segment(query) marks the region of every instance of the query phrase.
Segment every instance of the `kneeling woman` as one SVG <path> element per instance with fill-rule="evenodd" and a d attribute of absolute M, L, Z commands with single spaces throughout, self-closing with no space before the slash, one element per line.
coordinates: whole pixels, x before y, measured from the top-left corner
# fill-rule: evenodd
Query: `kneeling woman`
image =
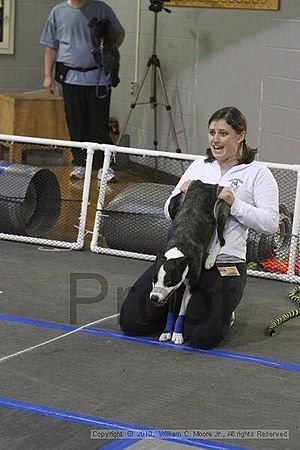
<path fill-rule="evenodd" d="M 246 141 L 247 124 L 244 115 L 234 107 L 226 107 L 214 112 L 208 123 L 208 147 L 205 157 L 201 156 L 194 161 L 182 176 L 165 205 L 165 215 L 170 218 L 168 207 L 171 198 L 181 192 L 186 192 L 192 180 L 200 179 L 204 183 L 218 184 L 224 187 L 218 196 L 231 206 L 231 212 L 225 230 L 225 244 L 217 258 L 215 266 L 209 270 L 203 269 L 200 281 L 188 305 L 184 326 L 184 339 L 194 346 L 205 349 L 214 348 L 223 340 L 232 324 L 235 310 L 241 300 L 246 282 L 246 245 L 248 229 L 251 228 L 260 233 L 273 234 L 277 229 L 279 220 L 278 199 L 278 186 L 270 170 L 264 164 L 254 161 L 257 150 L 250 148 Z M 120 316 L 120 326 L 126 335 L 147 335 L 160 334 L 164 328 L 167 312 L 167 305 L 157 309 L 151 302 L 149 295 L 152 288 L 152 280 L 153 266 L 151 266 L 142 275 L 130 290 L 123 304 Z M 234 276 L 224 276 L 225 272 L 221 267 L 233 267 Z M 213 238 L 211 247 L 215 242 Z"/>

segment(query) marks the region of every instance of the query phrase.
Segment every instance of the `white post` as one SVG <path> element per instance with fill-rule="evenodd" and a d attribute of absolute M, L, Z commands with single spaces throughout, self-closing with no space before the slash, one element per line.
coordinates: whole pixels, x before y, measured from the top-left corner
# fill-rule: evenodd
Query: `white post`
<path fill-rule="evenodd" d="M 290 245 L 289 261 L 288 268 L 288 275 L 295 275 L 295 263 L 297 259 L 297 246 L 299 239 L 300 212 L 300 166 L 298 166 L 297 177 L 297 184 L 295 201 L 294 212 L 293 222 L 292 229 L 292 235 Z"/>
<path fill-rule="evenodd" d="M 103 168 L 102 173 L 99 190 L 99 193 L 95 218 L 92 239 L 90 247 L 92 252 L 97 245 L 98 241 L 100 224 L 102 215 L 102 211 L 104 204 L 107 181 L 106 173 L 109 167 L 112 153 L 109 149 L 105 149 L 104 156 Z"/>
<path fill-rule="evenodd" d="M 91 185 L 92 168 L 94 149 L 92 144 L 86 144 L 85 142 L 84 147 L 86 146 L 87 151 L 86 162 L 86 167 L 84 180 L 81 210 L 79 224 L 77 241 L 78 249 L 83 248 L 84 244 L 85 229 L 86 225 L 87 213 L 89 203 L 90 183 Z"/>

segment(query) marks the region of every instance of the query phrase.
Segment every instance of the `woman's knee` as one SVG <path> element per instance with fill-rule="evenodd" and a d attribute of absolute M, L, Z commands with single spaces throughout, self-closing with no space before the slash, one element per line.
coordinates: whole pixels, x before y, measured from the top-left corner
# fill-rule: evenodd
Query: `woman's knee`
<path fill-rule="evenodd" d="M 128 295 L 123 304 L 120 312 L 119 323 L 121 330 L 127 335 L 133 336 L 152 335 L 161 333 L 164 327 L 167 311 L 165 304 L 162 308 L 155 308 L 151 303 L 148 295 L 142 295 L 138 297 L 134 296 Z"/>
<path fill-rule="evenodd" d="M 187 331 L 187 339 L 190 344 L 194 347 L 201 349 L 206 349 L 204 350 L 216 348 L 224 338 L 224 330 L 220 328 L 219 330 L 209 328 L 204 324 L 193 327 L 189 327 Z"/>
<path fill-rule="evenodd" d="M 124 314 L 120 314 L 119 323 L 121 329 L 126 335 L 131 336 L 141 336 L 158 335 L 163 331 L 164 327 L 164 323 L 161 319 L 155 322 L 149 322 L 135 321 L 132 316 L 127 316 Z"/>

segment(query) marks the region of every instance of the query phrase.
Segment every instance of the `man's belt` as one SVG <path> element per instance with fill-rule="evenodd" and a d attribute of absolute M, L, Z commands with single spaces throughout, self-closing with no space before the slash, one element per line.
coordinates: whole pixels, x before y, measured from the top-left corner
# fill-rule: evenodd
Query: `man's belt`
<path fill-rule="evenodd" d="M 69 70 L 73 70 L 81 72 L 86 72 L 94 70 L 95 70 L 99 67 L 95 66 L 87 68 L 75 68 L 68 66 L 61 62 L 56 62 L 55 65 L 55 79 L 58 83 L 63 84 L 65 81 L 67 74 Z"/>
<path fill-rule="evenodd" d="M 77 67 L 64 66 L 66 67 L 70 70 L 73 70 L 81 72 L 87 72 L 98 69 L 98 66 L 95 66 L 87 68 L 75 68 Z"/>

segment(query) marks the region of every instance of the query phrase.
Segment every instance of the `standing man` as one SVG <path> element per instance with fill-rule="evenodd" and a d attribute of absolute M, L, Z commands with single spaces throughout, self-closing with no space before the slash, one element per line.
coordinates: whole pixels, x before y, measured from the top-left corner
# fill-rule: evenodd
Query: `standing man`
<path fill-rule="evenodd" d="M 111 92 L 111 74 L 105 74 L 104 69 L 97 65 L 92 52 L 94 48 L 91 36 L 91 30 L 89 23 L 92 18 L 109 21 L 111 32 L 115 38 L 117 48 L 121 45 L 125 36 L 125 31 L 111 7 L 102 1 L 94 0 L 67 0 L 53 8 L 46 22 L 41 38 L 40 43 L 45 45 L 45 55 L 44 60 L 45 76 L 43 85 L 47 92 L 53 94 L 55 86 L 53 70 L 55 65 L 55 79 L 61 83 L 67 124 L 71 140 L 112 144 L 109 131 L 109 116 Z M 84 178 L 85 172 L 86 154 L 80 149 L 72 149 L 73 161 L 74 168 L 70 174 L 71 178 L 79 179 Z M 96 151 L 94 157 L 93 168 L 98 170 L 98 178 L 101 178 L 104 152 Z M 109 168 L 107 181 L 116 181 L 113 169 Z"/>

